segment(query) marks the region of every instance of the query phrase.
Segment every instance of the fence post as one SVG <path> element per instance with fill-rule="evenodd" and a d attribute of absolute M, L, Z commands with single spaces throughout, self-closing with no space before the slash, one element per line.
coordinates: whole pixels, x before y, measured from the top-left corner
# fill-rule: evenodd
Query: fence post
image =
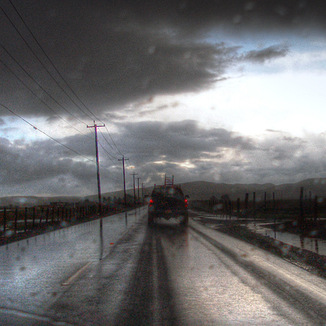
<path fill-rule="evenodd" d="M 25 221 L 25 232 L 27 232 L 27 215 L 28 209 L 29 208 L 25 207 L 25 213 L 24 217 Z"/>
<path fill-rule="evenodd" d="M 14 227 L 15 235 L 17 232 L 17 224 L 18 214 L 18 210 L 17 205 L 15 209 L 15 214 Z"/>
<path fill-rule="evenodd" d="M 255 220 L 256 214 L 256 194 L 257 193 L 253 192 L 253 216 Z"/>
<path fill-rule="evenodd" d="M 3 224 L 3 230 L 4 236 L 5 236 L 7 224 L 6 208 L 7 207 L 4 207 L 4 211 L 3 220 L 4 221 Z"/>
<path fill-rule="evenodd" d="M 48 224 L 49 212 L 49 207 L 47 207 L 46 216 L 46 224 Z"/>
<path fill-rule="evenodd" d="M 275 192 L 273 192 L 273 208 L 275 214 L 276 203 L 275 205 Z"/>
<path fill-rule="evenodd" d="M 44 207 L 42 207 L 41 212 L 39 223 L 39 225 L 40 227 L 42 223 L 42 219 L 44 212 Z"/>
<path fill-rule="evenodd" d="M 245 195 L 245 209 L 247 212 L 248 208 L 249 195 L 247 192 Z"/>
<path fill-rule="evenodd" d="M 35 223 L 36 208 L 34 206 L 33 208 L 33 218 L 32 225 L 32 229 L 34 229 Z"/>
<path fill-rule="evenodd" d="M 315 224 L 317 222 L 318 214 L 318 197 L 319 196 L 315 195 L 314 202 L 314 220 Z"/>
<path fill-rule="evenodd" d="M 229 200 L 229 217 L 231 220 L 232 216 L 233 205 L 231 200 Z"/>
<path fill-rule="evenodd" d="M 303 198 L 303 189 L 305 188 L 301 187 L 300 190 L 300 207 L 299 224 L 299 228 L 302 230 L 304 226 L 304 215 Z"/>

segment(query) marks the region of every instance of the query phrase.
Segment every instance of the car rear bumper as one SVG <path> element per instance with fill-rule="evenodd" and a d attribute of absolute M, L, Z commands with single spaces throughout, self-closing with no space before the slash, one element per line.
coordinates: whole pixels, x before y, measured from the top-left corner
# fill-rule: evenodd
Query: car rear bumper
<path fill-rule="evenodd" d="M 156 210 L 154 211 L 149 209 L 149 214 L 154 218 L 165 218 L 163 219 L 177 218 L 181 216 L 183 216 L 183 217 L 188 215 L 188 211 L 186 210 L 180 210 L 176 211 L 168 210 Z"/>

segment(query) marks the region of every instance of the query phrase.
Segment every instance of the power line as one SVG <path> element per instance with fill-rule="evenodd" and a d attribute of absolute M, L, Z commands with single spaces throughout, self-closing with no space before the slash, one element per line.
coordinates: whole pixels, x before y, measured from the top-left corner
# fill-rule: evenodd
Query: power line
<path fill-rule="evenodd" d="M 114 150 L 114 148 L 112 146 L 104 136 L 104 135 L 101 131 L 100 129 L 100 132 L 102 136 L 108 145 L 109 145 L 112 150 Z M 117 160 L 119 158 L 116 157 L 111 154 L 109 154 L 110 156 Z"/>
<path fill-rule="evenodd" d="M 11 0 L 9 0 L 9 1 L 16 12 L 27 29 L 41 50 L 52 66 L 70 90 L 80 102 L 96 119 L 100 121 L 100 120 L 86 105 L 76 93 L 63 76 L 58 69 L 51 59 L 33 33 L 21 15 L 16 7 Z"/>
<path fill-rule="evenodd" d="M 82 157 L 89 161 L 93 162 L 94 164 L 94 160 L 92 160 L 74 150 L 67 146 L 63 144 L 40 129 L 35 126 L 24 118 L 6 106 L 4 104 L 0 103 L 1 106 L 13 114 L 18 117 L 26 123 L 32 127 L 36 130 L 40 132 L 57 143 L 69 150 Z"/>
<path fill-rule="evenodd" d="M 112 156 L 113 157 L 104 147 L 99 141 L 99 143 L 100 145 L 107 155 L 107 156 L 112 163 L 115 164 L 115 163 L 111 157 Z"/>
<path fill-rule="evenodd" d="M 59 141 L 37 127 L 35 126 L 27 120 L 9 108 L 5 105 L 1 103 L 0 102 L 0 106 L 1 106 L 13 114 L 32 127 L 36 130 L 40 132 L 46 136 L 47 137 L 74 153 L 93 163 L 97 163 L 95 161 L 90 159 L 76 151 L 64 144 Z M 110 173 L 111 172 L 102 166 L 100 166 L 100 168 L 105 170 Z"/>
<path fill-rule="evenodd" d="M 33 33 L 16 7 L 13 2 L 9 0 L 10 3 L 19 17 L 42 52 L 48 60 L 57 73 L 67 86 L 74 95 L 80 102 L 96 119 L 100 121 L 105 125 L 103 121 L 96 116 L 94 112 L 92 112 L 80 98 L 72 88 L 57 68 L 51 59 Z M 92 117 L 83 110 L 67 93 L 46 67 L 41 60 L 33 50 L 24 37 L 19 31 L 18 29 L 10 18 L 1 6 L 0 7 L 1 9 L 9 21 L 33 54 L 54 81 L 59 87 L 78 108 L 87 116 L 92 119 Z M 109 131 L 106 126 L 105 127 L 110 137 L 112 142 L 120 155 L 124 156 L 123 155 L 117 146 L 112 137 Z"/>
<path fill-rule="evenodd" d="M 59 83 L 55 78 L 53 75 L 47 68 L 42 61 L 31 47 L 10 18 L 1 6 L 0 7 L 0 8 L 14 28 L 19 35 L 30 50 L 38 61 L 46 71 L 52 79 L 64 93 L 81 111 L 91 119 L 93 118 L 83 110 L 70 96 Z M 39 43 L 34 36 L 34 35 L 28 27 L 16 8 L 11 1 L 10 1 L 12 5 L 24 24 L 31 34 L 34 39 L 41 49 L 47 58 L 49 57 L 47 55 Z M 52 65 L 53 65 L 51 61 L 50 61 Z"/>
<path fill-rule="evenodd" d="M 52 108 L 37 95 L 21 78 L 5 63 L 0 59 L 0 62 L 17 78 L 33 95 L 38 98 L 38 100 L 42 103 L 52 112 L 56 115 L 63 121 L 74 129 L 81 134 L 86 137 L 91 138 L 91 137 L 85 134 L 78 129 L 72 125 L 66 120 L 62 117 Z"/>
<path fill-rule="evenodd" d="M 31 30 L 18 10 L 11 0 L 8 0 L 21 20 L 31 35 L 34 40 L 50 63 L 60 77 L 64 82 L 69 89 L 85 108 L 85 109 L 89 111 L 94 117 L 105 125 L 105 123 L 92 112 L 79 96 L 76 93 L 64 77 L 56 66 L 53 61 L 50 57 L 46 52 Z M 63 91 L 81 111 L 85 114 L 90 118 L 93 119 L 89 115 L 82 110 L 79 105 L 74 102 L 69 96 L 61 87 L 59 83 L 57 81 L 43 64 L 39 58 L 35 53 L 30 47 L 25 39 L 18 30 L 10 19 L 8 15 L 4 12 L 3 8 L 1 8 L 10 22 L 32 52 L 34 55 L 42 65 L 44 68 Z M 108 130 L 106 126 L 107 132 Z"/>
<path fill-rule="evenodd" d="M 52 100 L 64 110 L 73 117 L 80 122 L 86 125 L 87 125 L 86 123 L 75 116 L 70 112 L 63 106 L 50 94 L 29 74 L 26 70 L 13 56 L 1 43 L 0 45 L 1 47 L 22 70 L 41 88 Z"/>
<path fill-rule="evenodd" d="M 106 129 L 111 139 L 111 140 L 116 148 L 118 152 L 122 157 L 123 155 L 115 143 L 108 129 L 107 130 L 107 126 Z"/>

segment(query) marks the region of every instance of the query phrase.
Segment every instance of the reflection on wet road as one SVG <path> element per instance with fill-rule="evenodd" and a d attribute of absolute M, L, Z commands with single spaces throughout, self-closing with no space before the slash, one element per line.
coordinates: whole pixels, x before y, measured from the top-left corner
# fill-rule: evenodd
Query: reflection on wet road
<path fill-rule="evenodd" d="M 268 236 L 281 242 L 299 248 L 308 250 L 317 253 L 321 255 L 326 255 L 326 241 L 321 239 L 315 238 L 304 237 L 300 235 L 296 234 L 292 234 L 288 232 L 275 231 L 268 228 L 264 226 L 264 224 L 249 223 L 246 227 L 251 230 L 265 236 Z"/>
<path fill-rule="evenodd" d="M 267 325 L 324 325 L 326 320 L 326 285 L 325 281 L 291 264 L 242 242 L 191 221 L 188 227 L 182 227 L 175 221 L 161 221 L 152 228 L 147 227 L 145 209 L 130 229 L 116 237 L 115 245 L 105 253 L 102 260 L 93 259 L 92 253 L 86 253 L 83 262 L 84 269 L 68 285 L 47 284 L 40 279 L 31 278 L 37 287 L 52 293 L 52 299 L 47 301 L 42 305 L 40 301 L 33 301 L 32 312 L 38 311 L 38 316 L 43 321 L 33 320 L 34 325 L 51 325 L 63 322 L 68 325 Z M 13 326 L 13 317 L 5 314 L 3 309 L 3 314 Z M 6 300 L 7 307 L 11 305 L 10 296 L 7 292 Z M 53 297 L 53 290 L 56 286 L 60 288 Z M 105 245 L 110 241 L 104 236 Z M 14 294 L 13 299 L 17 300 L 18 294 Z M 23 277 L 19 282 L 26 282 Z M 86 266 L 85 261 L 92 264 Z M 19 278 L 16 273 L 16 282 Z"/>
<path fill-rule="evenodd" d="M 99 220 L 84 223 L 38 236 L 0 247 L 0 313 L 1 317 L 11 312 L 20 314 L 31 313 L 39 316 L 43 314 L 45 308 L 55 301 L 66 288 L 65 284 L 74 280 L 74 275 L 91 264 L 98 261 L 102 250 L 104 256 L 109 254 L 122 234 L 132 228 L 142 218 L 146 211 L 142 208 L 133 211 L 103 218 L 103 244 L 100 243 Z"/>

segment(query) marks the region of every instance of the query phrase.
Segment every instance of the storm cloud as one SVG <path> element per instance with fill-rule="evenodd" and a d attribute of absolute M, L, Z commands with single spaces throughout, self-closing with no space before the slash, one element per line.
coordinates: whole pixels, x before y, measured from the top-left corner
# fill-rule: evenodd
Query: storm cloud
<path fill-rule="evenodd" d="M 306 32 L 318 28 L 323 29 L 325 6 L 319 1 L 276 2 L 272 1 L 230 1 L 226 4 L 218 1 L 206 1 L 204 5 L 199 1 L 169 1 L 165 2 L 145 1 L 140 4 L 132 1 L 121 1 L 117 4 L 101 1 L 79 1 L 77 7 L 75 1 L 68 1 L 64 3 L 49 1 L 45 3 L 35 0 L 31 2 L 14 1 L 16 8 L 52 62 L 45 56 L 10 4 L 5 2 L 2 13 L 1 59 L 11 71 L 2 65 L 0 94 L 3 101 L 18 113 L 27 115 L 53 117 L 53 111 L 61 115 L 71 117 L 67 112 L 84 119 L 103 117 L 106 111 L 117 112 L 122 106 L 156 95 L 196 92 L 206 89 L 225 76 L 227 68 L 244 59 L 259 63 L 288 54 L 288 47 L 274 45 L 262 49 L 242 50 L 241 37 L 247 33 L 257 33 L 274 28 L 299 31 L 304 27 Z M 231 45 L 224 42 L 211 43 L 207 41 L 208 37 L 207 32 L 219 28 L 239 36 L 239 45 Z M 57 67 L 60 73 L 72 88 L 73 93 L 54 69 L 51 62 Z M 22 80 L 38 97 L 25 87 L 18 78 Z M 1 110 L 0 114 L 8 116 L 8 112 Z M 78 100 L 74 95 L 75 90 L 79 96 Z M 43 61 L 41 65 L 36 56 Z M 44 70 L 45 66 L 52 76 Z M 58 86 L 53 79 L 58 81 Z"/>
<path fill-rule="evenodd" d="M 276 45 L 274 46 L 268 47 L 262 50 L 250 51 L 244 54 L 241 58 L 248 61 L 255 63 L 263 63 L 266 61 L 274 59 L 279 57 L 283 57 L 286 56 L 289 50 L 287 46 Z"/>
<path fill-rule="evenodd" d="M 120 123 L 116 134 L 111 135 L 117 140 L 117 147 L 124 146 L 126 158 L 133 157 L 132 162 L 127 161 L 127 186 L 132 188 L 132 179 L 130 174 L 136 171 L 146 185 L 162 182 L 162 177 L 166 173 L 175 175 L 179 183 L 199 180 L 232 183 L 268 182 L 285 183 L 295 177 L 298 182 L 301 178 L 326 172 L 326 159 L 317 151 L 326 145 L 326 139 L 321 135 L 317 137 L 310 137 L 309 141 L 280 134 L 266 135 L 265 139 L 253 139 L 222 128 L 212 129 L 201 128 L 196 121 L 187 120 L 173 123 L 158 122 Z M 81 134 L 62 139 L 65 145 L 72 148 L 78 148 L 78 154 L 69 151 L 51 140 L 37 141 L 28 144 L 22 141 L 11 142 L 6 139 L 1 139 L 1 190 L 2 197 L 14 190 L 21 195 L 47 193 L 58 195 L 84 195 L 96 193 L 96 171 L 94 147 L 91 142 L 87 143 Z M 108 156 L 108 153 L 115 154 L 100 136 L 100 158 L 102 187 L 104 192 L 122 188 L 122 163 Z"/>
<path fill-rule="evenodd" d="M 324 135 L 293 137 L 280 131 L 270 132 L 261 137 L 250 137 L 229 129 L 221 123 L 216 123 L 216 127 L 205 127 L 197 121 L 187 118 L 187 109 L 182 119 L 176 120 L 161 118 L 181 109 L 182 105 L 175 98 L 162 104 L 155 102 L 158 97 L 199 93 L 209 90 L 231 79 L 229 71 L 243 72 L 243 65 L 248 63 L 258 67 L 289 56 L 293 45 L 271 37 L 278 34 L 282 38 L 291 33 L 304 39 L 315 33 L 319 35 L 325 32 L 326 6 L 322 1 L 205 1 L 135 1 L 123 0 L 118 2 L 102 1 L 13 1 L 14 7 L 6 0 L 1 4 L 0 91 L 0 133 L 1 196 L 17 194 L 36 194 L 75 195 L 96 193 L 94 134 L 86 133 L 86 126 L 102 119 L 109 127 L 112 134 L 99 135 L 103 191 L 122 189 L 121 155 L 130 158 L 127 168 L 129 174 L 136 171 L 146 184 L 161 183 L 163 173 L 176 175 L 178 182 L 202 180 L 221 182 L 271 182 L 278 183 L 296 181 L 301 178 L 325 175 L 326 166 L 322 151 L 325 145 Z M 36 140 L 14 123 L 13 117 L 26 121 L 38 131 L 46 130 L 48 138 Z M 199 104 L 196 109 L 199 116 L 202 110 Z M 219 108 L 221 115 L 228 113 Z"/>

